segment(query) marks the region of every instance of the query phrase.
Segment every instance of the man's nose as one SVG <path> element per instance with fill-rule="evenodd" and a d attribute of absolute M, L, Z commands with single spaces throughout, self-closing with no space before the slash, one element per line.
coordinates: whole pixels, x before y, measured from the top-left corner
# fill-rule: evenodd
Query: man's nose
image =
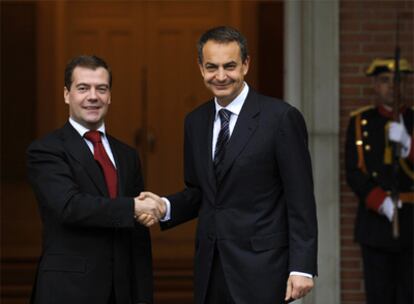
<path fill-rule="evenodd" d="M 217 71 L 216 77 L 218 81 L 224 81 L 226 78 L 226 74 L 224 69 L 223 68 L 219 68 Z"/>
<path fill-rule="evenodd" d="M 91 100 L 97 100 L 96 88 L 95 90 L 95 88 L 91 88 L 89 91 L 88 99 Z"/>

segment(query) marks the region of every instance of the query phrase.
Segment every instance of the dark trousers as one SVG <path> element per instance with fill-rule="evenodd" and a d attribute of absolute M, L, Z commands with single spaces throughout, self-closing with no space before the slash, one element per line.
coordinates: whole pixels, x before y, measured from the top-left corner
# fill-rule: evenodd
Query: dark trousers
<path fill-rule="evenodd" d="M 398 252 L 388 252 L 380 249 L 363 245 L 361 246 L 363 259 L 365 286 L 367 304 L 414 304 L 413 289 L 414 285 L 413 280 L 413 261 L 414 259 L 413 252 L 409 250 Z"/>
<path fill-rule="evenodd" d="M 214 254 L 212 270 L 210 276 L 209 286 L 207 291 L 207 295 L 206 304 L 235 304 L 231 296 L 225 277 L 220 257 L 217 248 Z"/>
<path fill-rule="evenodd" d="M 108 299 L 108 304 L 116 304 L 115 295 L 113 287 L 112 288 L 112 289 L 109 300 Z"/>

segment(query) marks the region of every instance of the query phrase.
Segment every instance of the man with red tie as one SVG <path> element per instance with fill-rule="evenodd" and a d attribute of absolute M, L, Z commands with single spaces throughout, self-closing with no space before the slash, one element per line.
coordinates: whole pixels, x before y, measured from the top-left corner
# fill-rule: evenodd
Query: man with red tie
<path fill-rule="evenodd" d="M 143 189 L 143 182 L 138 154 L 135 150 L 107 134 L 104 122 L 111 100 L 111 71 L 105 61 L 95 56 L 80 56 L 71 60 L 66 67 L 65 74 L 64 101 L 69 107 L 69 120 L 63 127 L 32 143 L 28 149 L 28 175 L 38 201 L 43 227 L 43 246 L 31 299 L 32 303 L 81 304 L 96 304 L 153 303 L 151 242 L 148 229 L 136 222 L 135 218 L 143 212 L 150 212 L 158 219 L 165 211 L 164 207 L 141 201 L 136 198 Z"/>

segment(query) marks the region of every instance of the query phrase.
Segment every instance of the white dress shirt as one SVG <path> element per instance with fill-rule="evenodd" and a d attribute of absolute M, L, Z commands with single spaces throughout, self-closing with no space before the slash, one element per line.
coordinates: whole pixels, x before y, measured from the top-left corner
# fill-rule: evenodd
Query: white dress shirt
<path fill-rule="evenodd" d="M 71 124 L 84 140 L 87 144 L 92 154 L 94 154 L 94 150 L 93 143 L 85 138 L 84 136 L 86 132 L 91 131 L 80 124 L 71 118 L 69 118 L 69 123 Z M 109 144 L 105 131 L 105 127 L 104 123 L 95 131 L 99 131 L 101 133 L 101 137 L 102 143 L 107 154 L 116 169 L 116 163 L 115 165 L 114 157 Z"/>

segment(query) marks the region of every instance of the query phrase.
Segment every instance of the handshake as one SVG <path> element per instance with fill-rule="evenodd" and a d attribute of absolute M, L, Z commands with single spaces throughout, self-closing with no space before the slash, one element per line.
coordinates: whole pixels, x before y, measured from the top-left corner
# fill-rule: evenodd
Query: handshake
<path fill-rule="evenodd" d="M 157 223 L 161 219 L 165 217 L 166 211 L 167 209 L 165 201 L 157 195 L 153 193 L 149 192 L 141 192 L 140 195 L 134 198 L 134 216 L 137 222 L 147 227 L 149 227 Z"/>

